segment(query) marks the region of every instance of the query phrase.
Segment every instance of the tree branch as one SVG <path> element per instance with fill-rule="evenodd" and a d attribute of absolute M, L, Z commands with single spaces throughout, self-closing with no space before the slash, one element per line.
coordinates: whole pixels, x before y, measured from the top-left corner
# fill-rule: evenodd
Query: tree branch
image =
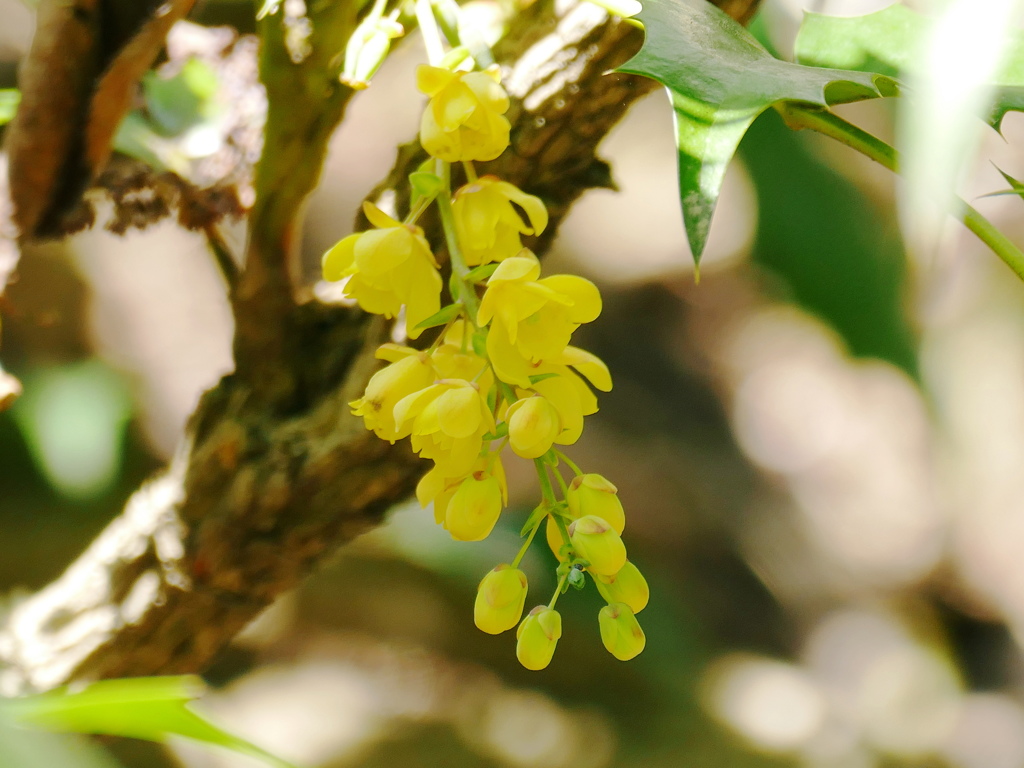
<path fill-rule="evenodd" d="M 372 353 L 387 331 L 383 321 L 353 309 L 293 303 L 288 263 L 301 205 L 319 175 L 326 142 L 348 99 L 340 90 L 328 97 L 328 117 L 274 110 L 274 99 L 289 99 L 285 82 L 272 87 L 267 144 L 246 267 L 235 295 L 237 370 L 204 396 L 189 426 L 189 438 L 167 472 L 138 491 L 121 514 L 58 581 L 12 608 L 0 633 L 0 693 L 11 694 L 94 678 L 199 671 L 251 619 L 283 592 L 294 587 L 321 559 L 380 519 L 389 506 L 407 497 L 427 464 L 414 458 L 404 443 L 392 446 L 374 437 L 349 411 L 347 402 L 358 397 L 377 364 Z M 514 98 L 512 151 L 486 168 L 541 196 L 552 208 L 552 225 L 538 249 L 544 249 L 571 203 L 587 188 L 610 185 L 608 167 L 595 157 L 598 143 L 637 97 L 655 87 L 633 77 L 603 74 L 636 50 L 641 37 L 633 27 L 610 19 L 595 6 L 559 0 L 539 3 L 513 21 L 509 36 L 497 51 Z M 415 150 L 406 147 L 385 185 L 401 188 Z"/>

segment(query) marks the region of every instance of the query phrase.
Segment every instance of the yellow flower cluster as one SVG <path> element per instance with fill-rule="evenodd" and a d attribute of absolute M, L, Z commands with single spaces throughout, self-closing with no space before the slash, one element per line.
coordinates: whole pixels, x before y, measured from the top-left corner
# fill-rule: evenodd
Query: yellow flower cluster
<path fill-rule="evenodd" d="M 606 365 L 596 356 L 570 344 L 579 325 L 596 320 L 602 309 L 600 293 L 590 281 L 571 275 L 542 276 L 540 261 L 523 245 L 521 237 L 542 233 L 549 221 L 543 201 L 496 177 L 477 178 L 471 161 L 495 159 L 509 144 L 508 100 L 495 71 L 465 72 L 424 65 L 418 72 L 418 86 L 430 99 L 421 122 L 420 143 L 435 159 L 435 174 L 418 171 L 432 182 L 403 223 L 368 204 L 364 210 L 375 229 L 346 237 L 324 255 L 323 273 L 326 280 L 345 280 L 343 291 L 366 311 L 396 318 L 403 310 L 407 336 L 414 340 L 426 328 L 443 327 L 429 347 L 384 344 L 376 355 L 388 364 L 373 375 L 352 409 L 377 436 L 392 442 L 409 436 L 414 451 L 434 464 L 418 484 L 417 497 L 424 507 L 432 504 L 435 520 L 459 541 L 479 541 L 490 535 L 509 499 L 502 450 L 534 462 L 544 495 L 523 529 L 524 544 L 514 559 L 491 570 L 480 583 L 473 612 L 480 630 L 496 635 L 517 626 L 517 658 L 528 669 L 544 669 L 550 662 L 562 630 L 556 599 L 570 587 L 583 588 L 588 572 L 607 604 L 597 617 L 603 643 L 616 658 L 627 660 L 642 651 L 646 639 L 634 616 L 648 604 L 648 583 L 628 558 L 621 537 L 626 519 L 615 486 L 601 475 L 584 473 L 556 447 L 575 444 L 583 431 L 584 417 L 598 411 L 594 390 L 609 391 L 613 383 Z M 558 564 L 558 587 L 551 600 L 523 616 L 529 581 L 519 565 L 542 524 Z M 446 233 L 452 269 L 452 303 L 442 308 L 440 270 L 422 231 L 414 221 L 435 201 Z M 463 164 L 467 183 L 452 193 L 450 162 Z M 574 474 L 567 483 L 563 466 Z"/>

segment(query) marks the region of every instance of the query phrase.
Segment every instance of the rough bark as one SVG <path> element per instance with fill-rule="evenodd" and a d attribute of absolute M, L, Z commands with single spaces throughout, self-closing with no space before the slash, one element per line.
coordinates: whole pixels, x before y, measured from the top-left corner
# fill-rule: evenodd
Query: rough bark
<path fill-rule="evenodd" d="M 236 319 L 236 370 L 205 395 L 191 421 L 188 438 L 167 472 L 137 491 L 124 510 L 59 580 L 12 608 L 0 633 L 0 693 L 11 694 L 104 677 L 201 671 L 246 623 L 283 592 L 294 587 L 322 558 L 379 520 L 388 507 L 409 495 L 426 464 L 415 459 L 404 444 L 392 446 L 367 433 L 347 409 L 376 367 L 372 352 L 388 330 L 382 321 L 352 309 L 295 301 L 289 267 L 301 203 L 317 181 L 327 139 L 343 113 L 349 94 L 335 83 L 320 82 L 321 111 L 296 112 L 300 82 L 268 79 L 268 157 L 257 177 L 258 202 L 253 211 L 246 267 L 231 297 Z M 636 98 L 654 86 L 637 78 L 603 74 L 637 50 L 642 34 L 590 4 L 541 2 L 517 19 L 498 53 L 513 97 L 513 151 L 486 168 L 543 197 L 553 209 L 549 240 L 570 204 L 587 188 L 609 185 L 609 169 L 596 156 L 597 145 Z M 278 29 L 264 27 L 266 75 L 280 73 Z M 405 178 L 416 151 L 406 148 L 385 186 Z M 352 19 L 334 19 L 334 34 L 343 34 Z M 318 53 L 314 50 L 303 71 L 315 73 Z"/>

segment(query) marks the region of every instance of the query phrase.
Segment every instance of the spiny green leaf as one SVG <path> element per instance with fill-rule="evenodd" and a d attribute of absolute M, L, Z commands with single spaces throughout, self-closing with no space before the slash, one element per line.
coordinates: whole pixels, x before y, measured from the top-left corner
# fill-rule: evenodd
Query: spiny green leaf
<path fill-rule="evenodd" d="M 997 167 L 996 169 L 1004 178 L 1010 186 L 1010 189 L 989 193 L 980 197 L 990 197 L 1010 195 L 1015 195 L 1020 197 L 1024 197 L 1024 183 Z"/>
<path fill-rule="evenodd" d="M 705 0 L 645 0 L 639 19 L 644 24 L 647 39 L 639 53 L 619 69 L 624 72 L 651 77 L 668 87 L 675 114 L 682 209 L 691 249 L 697 261 L 705 248 L 710 224 L 728 165 L 745 131 L 759 114 L 779 101 L 798 101 L 823 106 L 897 94 L 896 82 L 887 77 L 805 67 L 774 59 L 746 29 Z"/>
<path fill-rule="evenodd" d="M 460 304 L 451 304 L 444 307 L 439 311 L 421 322 L 416 326 L 419 330 L 444 325 L 458 316 L 464 307 Z"/>
<path fill-rule="evenodd" d="M 123 679 L 100 681 L 74 692 L 64 688 L 34 696 L 0 701 L 0 707 L 18 724 L 52 731 L 121 736 L 163 742 L 168 736 L 175 735 L 227 748 L 239 753 L 260 759 L 276 768 L 295 768 L 264 750 L 209 723 L 190 709 L 187 705 L 206 690 L 200 678 L 192 676 Z"/>
<path fill-rule="evenodd" d="M 0 126 L 4 125 L 12 120 L 16 112 L 21 99 L 20 91 L 16 89 L 0 89 Z"/>
<path fill-rule="evenodd" d="M 876 12 L 857 17 L 835 17 L 812 13 L 805 14 L 795 45 L 795 56 L 799 63 L 812 66 L 831 67 L 858 72 L 882 74 L 894 78 L 907 75 L 920 66 L 920 51 L 931 20 L 899 3 Z M 988 118 L 989 125 L 998 130 L 1007 111 L 1024 111 L 1024 34 L 1014 31 L 1003 65 L 993 84 L 998 86 L 995 100 Z"/>

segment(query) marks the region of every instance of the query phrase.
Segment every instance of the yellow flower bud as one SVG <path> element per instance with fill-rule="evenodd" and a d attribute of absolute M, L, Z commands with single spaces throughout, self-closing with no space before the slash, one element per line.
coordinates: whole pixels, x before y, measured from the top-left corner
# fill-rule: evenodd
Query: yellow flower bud
<path fill-rule="evenodd" d="M 534 396 L 515 401 L 507 410 L 506 417 L 510 445 L 515 453 L 524 458 L 533 459 L 544 455 L 550 448 L 562 430 L 562 424 L 557 410 L 546 398 Z"/>
<path fill-rule="evenodd" d="M 577 554 L 591 564 L 587 568 L 593 573 L 608 576 L 616 574 L 626 563 L 626 549 L 620 537 L 606 521 L 596 516 L 588 515 L 573 522 L 569 527 L 570 539 Z"/>
<path fill-rule="evenodd" d="M 466 264 L 474 266 L 515 256 L 522 248 L 521 235 L 540 234 L 548 224 L 547 210 L 539 198 L 525 193 L 513 185 L 490 176 L 485 176 L 461 188 L 456 192 L 452 206 L 457 234 Z M 513 202 L 526 211 L 529 227 L 519 212 L 513 207 Z"/>
<path fill-rule="evenodd" d="M 602 475 L 591 473 L 575 477 L 569 485 L 566 495 L 566 500 L 572 517 L 577 518 L 587 515 L 592 515 L 603 518 L 620 536 L 624 530 L 625 518 L 623 507 L 617 495 L 617 488 Z"/>
<path fill-rule="evenodd" d="M 520 570 L 504 563 L 493 568 L 480 582 L 474 607 L 474 622 L 479 629 L 490 634 L 498 634 L 514 627 L 519 623 L 525 602 L 528 587 L 526 575 Z"/>
<path fill-rule="evenodd" d="M 558 639 L 562 636 L 561 618 L 558 612 L 546 606 L 536 606 L 520 624 L 517 633 L 517 658 L 525 668 L 536 671 L 546 668 L 551 661 Z"/>
<path fill-rule="evenodd" d="M 445 527 L 451 534 L 454 539 L 462 541 L 480 541 L 488 536 L 496 523 L 502 509 L 502 493 L 498 478 L 478 473 L 463 480 L 449 502 L 445 514 Z"/>
<path fill-rule="evenodd" d="M 371 377 L 363 397 L 350 403 L 354 415 L 363 417 L 366 428 L 375 432 L 378 437 L 393 442 L 409 434 L 408 429 L 400 429 L 394 418 L 394 409 L 398 402 L 409 395 L 431 386 L 435 377 L 435 373 L 426 355 L 418 351 L 383 368 Z"/>
<path fill-rule="evenodd" d="M 614 603 L 601 609 L 599 616 L 600 631 L 603 643 L 608 651 L 619 660 L 627 661 L 633 658 L 643 651 L 646 643 L 646 638 L 633 612 L 628 605 L 621 603 Z"/>
<path fill-rule="evenodd" d="M 635 565 L 627 560 L 626 564 L 615 574 L 610 576 L 605 576 L 594 573 L 594 580 L 598 590 L 607 603 L 623 603 L 629 606 L 634 614 L 641 612 L 647 605 L 649 600 L 649 587 L 643 575 Z"/>
<path fill-rule="evenodd" d="M 417 70 L 417 88 L 431 98 L 422 116 L 419 138 L 424 149 L 433 156 L 448 162 L 470 161 L 475 160 L 486 161 L 496 159 L 509 145 L 510 123 L 503 115 L 509 109 L 509 97 L 499 83 L 500 76 L 496 69 L 483 72 L 454 72 L 444 68 L 422 65 Z"/>

